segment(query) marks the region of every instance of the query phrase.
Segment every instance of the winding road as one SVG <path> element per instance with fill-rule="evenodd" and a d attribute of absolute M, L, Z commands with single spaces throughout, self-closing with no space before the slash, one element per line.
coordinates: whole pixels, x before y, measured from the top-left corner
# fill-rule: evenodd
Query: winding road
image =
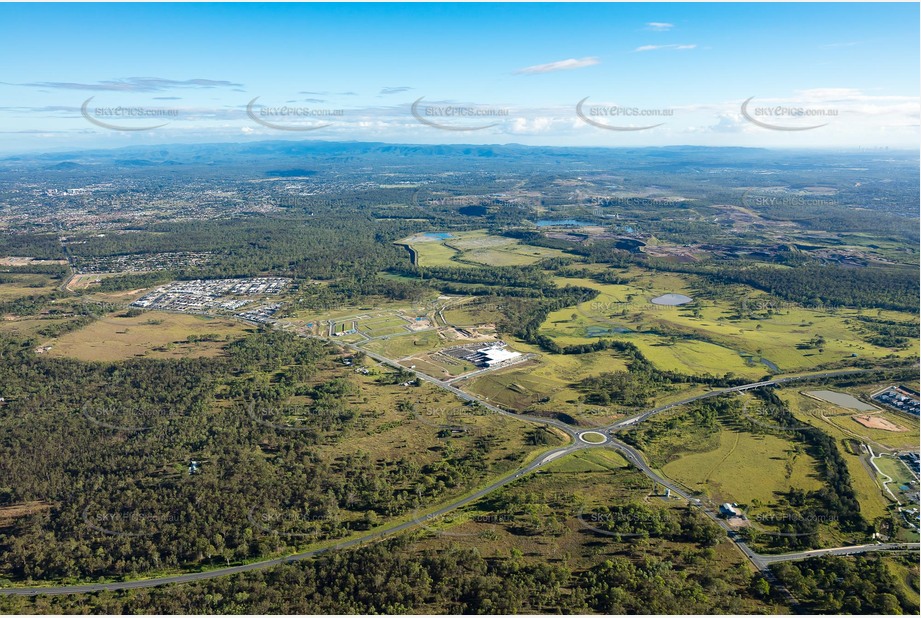
<path fill-rule="evenodd" d="M 650 410 L 639 415 L 604 427 L 592 428 L 575 428 L 556 419 L 513 413 L 485 401 L 448 383 L 416 370 L 410 370 L 394 360 L 351 344 L 322 337 L 314 337 L 351 349 L 390 367 L 411 372 L 419 379 L 452 393 L 462 400 L 476 404 L 493 412 L 519 420 L 556 428 L 568 435 L 572 441 L 568 446 L 551 450 L 540 455 L 527 465 L 492 482 L 488 485 L 422 516 L 401 523 L 383 527 L 369 533 L 320 548 L 286 556 L 211 570 L 129 581 L 78 584 L 63 586 L 13 587 L 0 588 L 0 594 L 33 596 L 44 595 L 72 594 L 135 589 L 193 582 L 269 568 L 315 557 L 330 551 L 345 549 L 385 538 L 425 524 L 443 515 L 472 503 L 532 472 L 555 459 L 586 448 L 607 447 L 619 452 L 627 461 L 655 482 L 667 488 L 674 494 L 692 503 L 700 504 L 686 491 L 671 481 L 662 477 L 649 467 L 640 451 L 616 438 L 616 431 L 633 425 L 672 408 L 705 398 L 803 379 L 859 373 L 867 370 L 846 370 L 783 378 L 715 390 Z M 767 572 L 769 565 L 785 561 L 800 560 L 822 555 L 848 555 L 875 551 L 918 550 L 918 544 L 878 544 L 826 549 L 775 555 L 758 554 L 732 534 L 731 539 L 759 570 Z M 587 442 L 579 436 L 586 432 L 596 432 L 608 437 L 604 444 Z M 729 533 L 728 525 L 716 516 L 716 511 L 701 504 L 701 511 Z"/>

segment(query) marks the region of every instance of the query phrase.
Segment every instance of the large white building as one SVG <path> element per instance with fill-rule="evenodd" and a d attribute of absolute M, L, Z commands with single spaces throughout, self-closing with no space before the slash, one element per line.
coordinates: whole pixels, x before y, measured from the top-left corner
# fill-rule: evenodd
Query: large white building
<path fill-rule="evenodd" d="M 523 355 L 519 352 L 511 351 L 505 347 L 488 347 L 477 350 L 477 354 L 482 356 L 483 362 L 487 367 L 491 367 L 517 358 Z"/>

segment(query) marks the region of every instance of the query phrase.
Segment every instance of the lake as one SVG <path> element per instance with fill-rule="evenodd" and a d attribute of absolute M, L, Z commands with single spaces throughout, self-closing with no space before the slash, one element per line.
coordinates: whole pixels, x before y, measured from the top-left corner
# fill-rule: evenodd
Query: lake
<path fill-rule="evenodd" d="M 692 298 L 681 294 L 669 293 L 652 299 L 651 302 L 656 305 L 673 306 L 677 306 L 689 303 L 693 301 Z"/>

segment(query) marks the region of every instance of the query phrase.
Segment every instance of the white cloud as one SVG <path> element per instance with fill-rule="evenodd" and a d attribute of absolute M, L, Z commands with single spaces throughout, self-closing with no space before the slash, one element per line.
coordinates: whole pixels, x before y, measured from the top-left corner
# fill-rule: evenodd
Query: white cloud
<path fill-rule="evenodd" d="M 667 45 L 646 45 L 638 47 L 633 51 L 637 52 L 641 52 L 659 50 L 685 50 L 694 49 L 698 46 L 695 44 L 669 44 Z"/>
<path fill-rule="evenodd" d="M 741 121 L 737 115 L 733 114 L 720 114 L 717 123 L 706 127 L 706 131 L 717 133 L 741 133 L 750 129 L 752 125 L 748 125 Z"/>
<path fill-rule="evenodd" d="M 545 64 L 531 66 L 515 71 L 518 74 L 538 74 L 564 70 L 569 70 L 591 66 L 599 64 L 600 60 L 596 57 L 586 57 L 579 59 L 568 59 Z"/>
<path fill-rule="evenodd" d="M 658 31 L 667 31 L 673 28 L 674 24 L 666 22 L 649 22 L 646 24 L 647 30 Z"/>

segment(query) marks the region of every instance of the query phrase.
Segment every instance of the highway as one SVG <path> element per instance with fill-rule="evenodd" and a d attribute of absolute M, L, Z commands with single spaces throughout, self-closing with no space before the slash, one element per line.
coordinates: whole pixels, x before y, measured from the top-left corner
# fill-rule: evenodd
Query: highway
<path fill-rule="evenodd" d="M 345 549 L 385 538 L 419 526 L 482 498 L 557 458 L 590 447 L 607 447 L 615 450 L 653 481 L 667 488 L 675 495 L 694 504 L 700 504 L 702 512 L 727 531 L 731 530 L 711 506 L 700 503 L 681 487 L 657 474 L 646 462 L 641 452 L 612 435 L 618 430 L 640 422 L 671 408 L 709 397 L 813 377 L 828 377 L 869 370 L 845 370 L 807 376 L 798 376 L 754 383 L 712 391 L 650 410 L 637 416 L 600 428 L 574 428 L 556 419 L 513 413 L 491 404 L 446 382 L 419 371 L 408 369 L 394 360 L 351 344 L 322 337 L 313 337 L 351 349 L 387 366 L 413 373 L 417 378 L 452 393 L 462 400 L 475 403 L 495 413 L 526 422 L 555 427 L 570 437 L 572 441 L 569 445 L 549 451 L 537 457 L 529 464 L 492 482 L 478 491 L 460 498 L 418 518 L 378 529 L 367 534 L 321 548 L 277 558 L 211 570 L 138 580 L 58 586 L 18 587 L 0 588 L 0 594 L 32 596 L 42 594 L 52 595 L 135 589 L 199 581 L 262 569 L 312 558 L 333 550 Z M 866 552 L 917 549 L 919 544 L 879 544 L 844 547 L 775 555 L 758 554 L 736 538 L 729 537 L 760 571 L 768 572 L 769 565 L 779 562 L 804 559 L 821 555 L 849 555 Z M 605 444 L 586 443 L 578 435 L 587 431 L 595 431 L 609 437 Z"/>
<path fill-rule="evenodd" d="M 413 373 L 417 379 L 427 382 L 452 393 L 462 400 L 477 404 L 491 411 L 508 417 L 538 424 L 553 426 L 569 435 L 575 442 L 579 441 L 577 435 L 585 429 L 577 429 L 557 419 L 538 417 L 510 412 L 487 402 L 448 383 L 417 370 L 410 369 L 402 365 L 397 361 L 361 348 L 354 344 L 339 342 L 333 342 L 339 345 L 348 348 L 357 353 L 361 353 L 378 362 L 397 369 Z M 325 341 L 329 340 L 320 337 Z"/>
<path fill-rule="evenodd" d="M 882 551 L 918 551 L 921 547 L 920 543 L 879 543 L 833 548 L 821 549 L 792 553 L 774 555 L 758 554 L 759 558 L 766 565 L 789 561 L 803 560 L 820 556 L 831 555 L 841 556 Z"/>
<path fill-rule="evenodd" d="M 858 369 L 854 370 L 842 370 L 797 376 L 784 377 L 715 390 L 658 407 L 629 418 L 621 420 L 606 427 L 605 431 L 616 431 L 644 421 L 653 416 L 670 409 L 700 400 L 730 393 L 736 393 L 767 386 L 771 386 L 789 382 L 810 379 L 862 373 L 872 371 L 872 369 Z"/>
<path fill-rule="evenodd" d="M 782 562 L 802 560 L 825 555 L 852 555 L 871 552 L 888 551 L 919 550 L 919 543 L 880 543 L 811 550 L 780 554 L 758 554 L 735 535 L 730 535 L 730 539 L 750 560 L 759 570 L 766 571 L 770 565 Z M 653 481 L 667 488 L 675 495 L 701 507 L 700 511 L 729 533 L 733 531 L 724 519 L 718 517 L 715 505 L 697 501 L 682 488 L 673 482 L 662 477 L 650 468 L 639 451 L 631 446 L 613 438 L 606 446 L 620 453 L 627 461 L 635 466 Z"/>
<path fill-rule="evenodd" d="M 42 594 L 72 594 L 135 589 L 199 581 L 268 568 L 315 557 L 330 551 L 351 548 L 365 543 L 382 539 L 419 526 L 482 498 L 556 458 L 586 447 L 584 444 L 574 444 L 544 453 L 529 464 L 491 483 L 487 486 L 423 516 L 393 526 L 385 527 L 361 536 L 326 547 L 277 558 L 212 570 L 139 580 L 59 586 L 0 588 L 0 594 L 31 596 Z"/>

